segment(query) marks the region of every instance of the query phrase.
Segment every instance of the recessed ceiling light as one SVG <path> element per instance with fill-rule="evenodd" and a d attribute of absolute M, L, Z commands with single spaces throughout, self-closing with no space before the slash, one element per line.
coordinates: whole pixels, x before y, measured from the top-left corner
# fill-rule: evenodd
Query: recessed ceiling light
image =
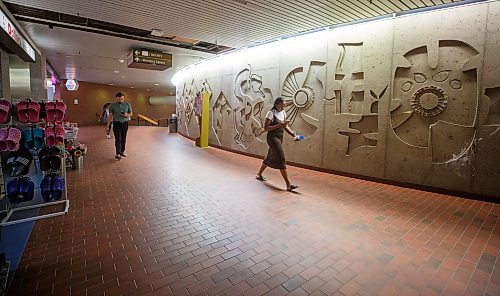
<path fill-rule="evenodd" d="M 149 34 L 153 35 L 151 36 L 162 37 L 164 33 L 162 30 L 156 29 L 152 29 L 151 33 Z"/>
<path fill-rule="evenodd" d="M 160 84 L 156 83 L 153 85 L 157 86 Z"/>
<path fill-rule="evenodd" d="M 114 70 L 113 72 L 117 74 L 121 71 L 118 70 Z"/>
<path fill-rule="evenodd" d="M 129 87 L 132 89 L 135 87 L 133 86 Z"/>
<path fill-rule="evenodd" d="M 125 61 L 124 59 L 119 59 L 118 61 L 123 64 Z"/>
<path fill-rule="evenodd" d="M 172 91 L 171 93 L 170 91 L 170 95 L 173 95 Z"/>
<path fill-rule="evenodd" d="M 108 85 L 113 86 L 114 84 L 113 83 L 109 83 Z"/>

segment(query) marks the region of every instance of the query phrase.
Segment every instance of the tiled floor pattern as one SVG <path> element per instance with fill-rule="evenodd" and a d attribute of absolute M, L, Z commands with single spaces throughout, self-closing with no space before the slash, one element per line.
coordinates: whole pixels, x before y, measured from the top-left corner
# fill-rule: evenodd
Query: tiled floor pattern
<path fill-rule="evenodd" d="M 113 160 L 113 140 L 105 140 L 102 127 L 83 127 L 80 132 L 81 141 L 89 144 L 89 154 L 85 158 L 83 170 L 68 172 L 68 186 L 71 203 L 69 214 L 36 223 L 10 290 L 11 295 L 222 295 L 500 295 L 500 236 L 499 205 L 399 187 L 290 167 L 291 179 L 302 187 L 294 194 L 283 190 L 284 185 L 277 171 L 265 171 L 270 181 L 264 183 L 253 179 L 261 160 L 210 148 L 202 150 L 194 147 L 192 142 L 178 135 L 169 135 L 165 128 L 131 127 L 127 151 L 129 157 L 120 161 Z"/>

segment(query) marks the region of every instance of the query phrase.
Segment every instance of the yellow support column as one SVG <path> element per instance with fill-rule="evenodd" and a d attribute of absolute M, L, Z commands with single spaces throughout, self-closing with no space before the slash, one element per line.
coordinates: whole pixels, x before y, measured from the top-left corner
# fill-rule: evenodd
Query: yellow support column
<path fill-rule="evenodd" d="M 200 121 L 200 137 L 198 141 L 196 141 L 196 145 L 201 148 L 205 148 L 208 147 L 209 124 L 209 104 L 210 94 L 206 92 L 202 93 L 202 101 Z"/>

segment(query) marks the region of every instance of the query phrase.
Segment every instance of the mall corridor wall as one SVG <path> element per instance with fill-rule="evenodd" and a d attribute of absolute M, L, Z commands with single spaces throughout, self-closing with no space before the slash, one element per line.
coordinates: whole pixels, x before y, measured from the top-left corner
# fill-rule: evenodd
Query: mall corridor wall
<path fill-rule="evenodd" d="M 210 92 L 210 144 L 264 157 L 267 151 L 266 134 L 262 133 L 265 116 L 275 98 L 281 95 L 287 102 L 286 112 L 292 130 L 305 136 L 305 141 L 295 142 L 285 134 L 284 149 L 288 161 L 318 168 L 406 183 L 410 183 L 495 197 L 500 195 L 500 31 L 500 1 L 456 7 L 344 26 L 246 49 L 240 54 L 231 53 L 180 71 L 177 76 L 177 109 L 180 133 L 196 138 L 199 134 L 194 108 L 196 93 L 201 91 Z"/>
<path fill-rule="evenodd" d="M 155 90 L 148 91 L 144 89 L 134 89 L 123 87 L 98 84 L 87 82 L 79 82 L 79 87 L 77 91 L 68 91 L 64 86 L 65 80 L 56 91 L 56 95 L 62 99 L 68 107 L 67 115 L 67 119 L 72 122 L 76 122 L 80 125 L 94 125 L 98 124 L 96 114 L 100 114 L 103 106 L 106 102 L 116 102 L 115 94 L 120 91 L 125 94 L 125 100 L 131 103 L 135 119 L 138 113 L 143 114 L 151 118 L 163 118 L 168 117 L 175 113 L 175 105 L 149 105 L 149 96 L 167 96 L 169 93 Z M 78 99 L 78 104 L 74 104 L 74 99 Z"/>

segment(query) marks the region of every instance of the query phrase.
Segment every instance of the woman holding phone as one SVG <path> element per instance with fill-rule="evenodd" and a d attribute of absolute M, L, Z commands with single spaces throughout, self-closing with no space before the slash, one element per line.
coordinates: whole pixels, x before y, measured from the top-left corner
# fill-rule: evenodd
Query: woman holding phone
<path fill-rule="evenodd" d="M 275 169 L 279 169 L 282 176 L 286 184 L 287 191 L 292 191 L 298 188 L 298 186 L 291 183 L 288 177 L 284 153 L 282 145 L 283 139 L 283 132 L 286 132 L 297 140 L 295 134 L 288 126 L 288 122 L 286 119 L 286 113 L 284 109 L 285 105 L 283 98 L 279 97 L 275 99 L 272 109 L 266 114 L 264 126 L 264 131 L 267 132 L 267 141 L 269 148 L 268 153 L 261 166 L 259 171 L 256 176 L 256 180 L 264 181 L 267 179 L 261 175 L 268 166 Z"/>

